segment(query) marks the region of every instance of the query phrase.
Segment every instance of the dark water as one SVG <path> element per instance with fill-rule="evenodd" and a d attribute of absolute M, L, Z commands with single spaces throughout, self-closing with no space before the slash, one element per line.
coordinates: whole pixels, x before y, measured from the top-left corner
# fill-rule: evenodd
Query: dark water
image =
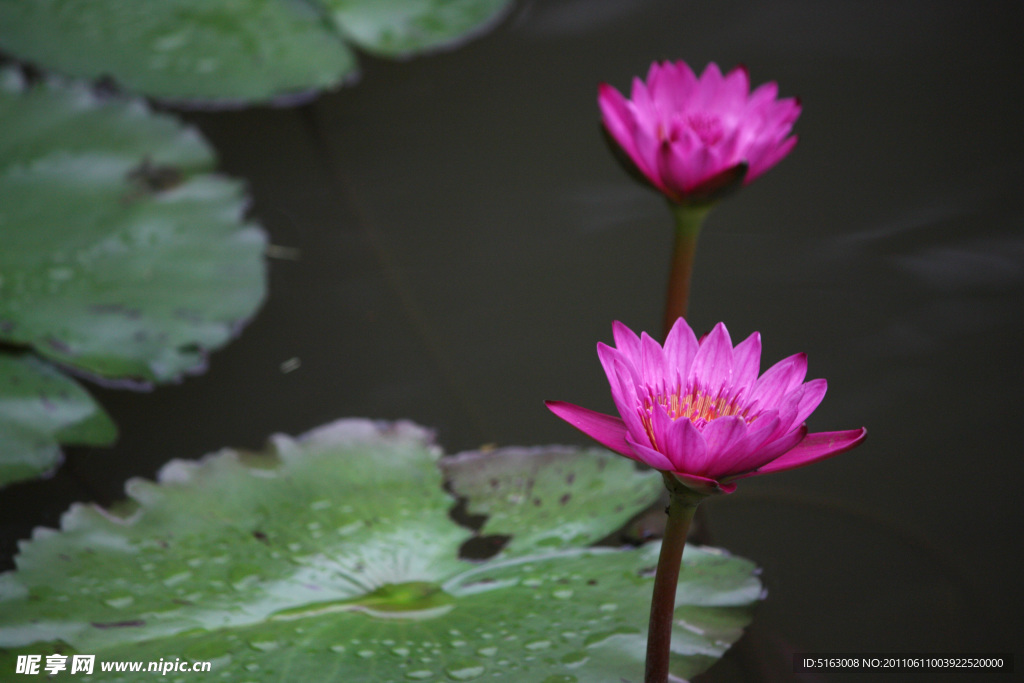
<path fill-rule="evenodd" d="M 830 393 L 809 422 L 813 432 L 868 426 L 870 440 L 857 450 L 811 468 L 743 482 L 736 494 L 706 504 L 713 542 L 760 563 L 769 593 L 748 636 L 706 680 L 787 680 L 791 651 L 1013 651 L 1022 640 L 1021 535 L 1024 242 L 1021 5 L 1013 2 L 869 1 L 715 2 L 569 0 L 520 3 L 495 31 L 455 51 L 397 64 L 365 60 L 362 82 L 296 109 L 186 114 L 220 152 L 223 171 L 249 182 L 254 214 L 287 257 L 270 260 L 270 299 L 238 341 L 212 357 L 208 374 L 149 394 L 96 391 L 123 431 L 116 449 L 73 450 L 55 479 L 12 487 L 0 501 L 4 559 L 35 525 L 54 526 L 72 500 L 118 500 L 128 476 L 150 476 L 171 457 L 196 457 L 224 446 L 259 447 L 270 432 L 300 433 L 337 417 L 409 418 L 437 429 L 439 441 L 451 452 L 484 444 L 583 443 L 582 437 L 543 410 L 542 399 L 558 398 L 609 411 L 613 408 L 593 344 L 609 340 L 612 319 L 657 333 L 671 236 L 669 215 L 660 198 L 632 184 L 601 143 L 595 97 L 600 80 L 623 88 L 655 58 L 748 65 L 754 83 L 777 80 L 784 96 L 801 96 L 800 143 L 789 159 L 711 213 L 698 253 L 690 321 L 700 331 L 723 319 L 737 339 L 761 330 L 766 364 L 800 350 L 809 353 L 811 377 L 827 377 Z M 280 366 L 295 357 L 302 366 L 287 373 Z"/>

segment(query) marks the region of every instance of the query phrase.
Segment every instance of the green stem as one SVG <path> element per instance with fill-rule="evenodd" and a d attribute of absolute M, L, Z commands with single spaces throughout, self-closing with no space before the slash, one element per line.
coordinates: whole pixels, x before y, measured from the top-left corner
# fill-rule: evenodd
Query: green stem
<path fill-rule="evenodd" d="M 713 205 L 708 203 L 694 206 L 686 205 L 672 205 L 675 222 L 675 241 L 667 290 L 664 323 L 665 336 L 678 318 L 686 316 L 687 312 L 693 262 L 699 234 L 704 220 Z"/>
<path fill-rule="evenodd" d="M 670 649 L 675 603 L 675 597 L 683 552 L 692 519 L 703 497 L 680 485 L 671 474 L 663 473 L 670 495 L 670 503 L 666 511 L 668 517 L 656 572 L 650 614 L 646 660 L 645 683 L 667 683 L 669 672 Z"/>

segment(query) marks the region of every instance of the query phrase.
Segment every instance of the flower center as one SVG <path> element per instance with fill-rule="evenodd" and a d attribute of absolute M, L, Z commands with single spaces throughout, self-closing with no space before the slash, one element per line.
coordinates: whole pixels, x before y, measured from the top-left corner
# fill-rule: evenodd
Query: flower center
<path fill-rule="evenodd" d="M 662 407 L 673 421 L 683 418 L 688 419 L 700 430 L 711 421 L 721 417 L 737 415 L 749 423 L 754 421 L 757 416 L 748 417 L 749 407 L 739 402 L 738 397 L 720 391 L 713 395 L 696 384 L 684 394 L 679 387 L 673 392 L 666 394 L 655 393 L 651 391 L 648 397 L 644 399 L 640 412 L 641 419 L 653 447 L 657 448 L 657 442 L 653 428 L 652 413 L 656 405 Z"/>
<path fill-rule="evenodd" d="M 686 118 L 685 123 L 701 140 L 705 146 L 711 146 L 715 144 L 723 137 L 724 133 L 723 127 L 719 118 L 702 112 L 689 114 Z"/>

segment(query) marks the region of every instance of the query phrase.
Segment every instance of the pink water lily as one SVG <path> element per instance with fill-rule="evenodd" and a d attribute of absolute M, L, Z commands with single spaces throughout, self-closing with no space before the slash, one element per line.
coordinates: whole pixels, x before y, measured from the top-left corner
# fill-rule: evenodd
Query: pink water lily
<path fill-rule="evenodd" d="M 646 81 L 634 78 L 630 100 L 608 84 L 600 84 L 598 100 L 605 128 L 641 173 L 674 203 L 714 198 L 715 191 L 735 183 L 740 178 L 747 184 L 771 168 L 790 152 L 798 138 L 789 134 L 802 108 L 795 98 L 777 99 L 778 88 L 775 82 L 765 83 L 750 93 L 749 77 L 744 67 L 737 68 L 723 76 L 718 66 L 711 62 L 698 78 L 684 61 L 652 63 Z"/>
<path fill-rule="evenodd" d="M 808 434 L 805 421 L 823 399 L 827 384 L 823 378 L 804 382 L 807 366 L 806 356 L 798 353 L 777 363 L 758 377 L 761 351 L 761 336 L 756 332 L 734 347 L 724 324 L 720 323 L 700 341 L 681 317 L 668 334 L 663 347 L 645 333 L 639 337 L 619 321 L 613 325 L 615 348 L 598 343 L 598 355 L 610 382 L 612 396 L 620 417 L 610 416 L 564 402 L 548 401 L 549 410 L 612 450 L 672 475 L 687 487 L 701 493 L 732 492 L 737 479 L 804 466 L 850 449 L 865 440 L 866 429 Z"/>

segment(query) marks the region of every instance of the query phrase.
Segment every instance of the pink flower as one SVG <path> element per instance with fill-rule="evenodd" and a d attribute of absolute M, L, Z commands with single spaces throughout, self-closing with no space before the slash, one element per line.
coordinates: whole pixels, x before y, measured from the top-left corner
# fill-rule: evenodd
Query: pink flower
<path fill-rule="evenodd" d="M 600 84 L 598 100 L 605 128 L 643 175 L 674 203 L 710 199 L 715 191 L 731 185 L 742 177 L 745 185 L 768 170 L 788 154 L 797 142 L 797 136 L 787 137 L 801 110 L 799 102 L 792 98 L 777 100 L 777 83 L 769 82 L 750 92 L 749 76 L 742 66 L 723 76 L 718 66 L 712 62 L 698 78 L 684 61 L 652 63 L 645 83 L 635 77 L 629 101 L 610 85 Z"/>
<path fill-rule="evenodd" d="M 562 402 L 548 401 L 549 410 L 610 449 L 675 476 L 681 483 L 701 493 L 733 492 L 736 479 L 800 467 L 851 449 L 864 440 L 866 429 L 808 434 L 804 422 L 824 398 L 827 383 L 823 378 L 804 382 L 807 365 L 805 354 L 796 354 L 778 362 L 758 378 L 761 350 L 760 333 L 755 333 L 734 347 L 725 326 L 721 322 L 700 342 L 682 318 L 677 319 L 663 347 L 645 333 L 639 337 L 619 321 L 613 325 L 615 349 L 599 342 L 597 352 L 610 382 L 613 399 L 621 419 Z"/>

